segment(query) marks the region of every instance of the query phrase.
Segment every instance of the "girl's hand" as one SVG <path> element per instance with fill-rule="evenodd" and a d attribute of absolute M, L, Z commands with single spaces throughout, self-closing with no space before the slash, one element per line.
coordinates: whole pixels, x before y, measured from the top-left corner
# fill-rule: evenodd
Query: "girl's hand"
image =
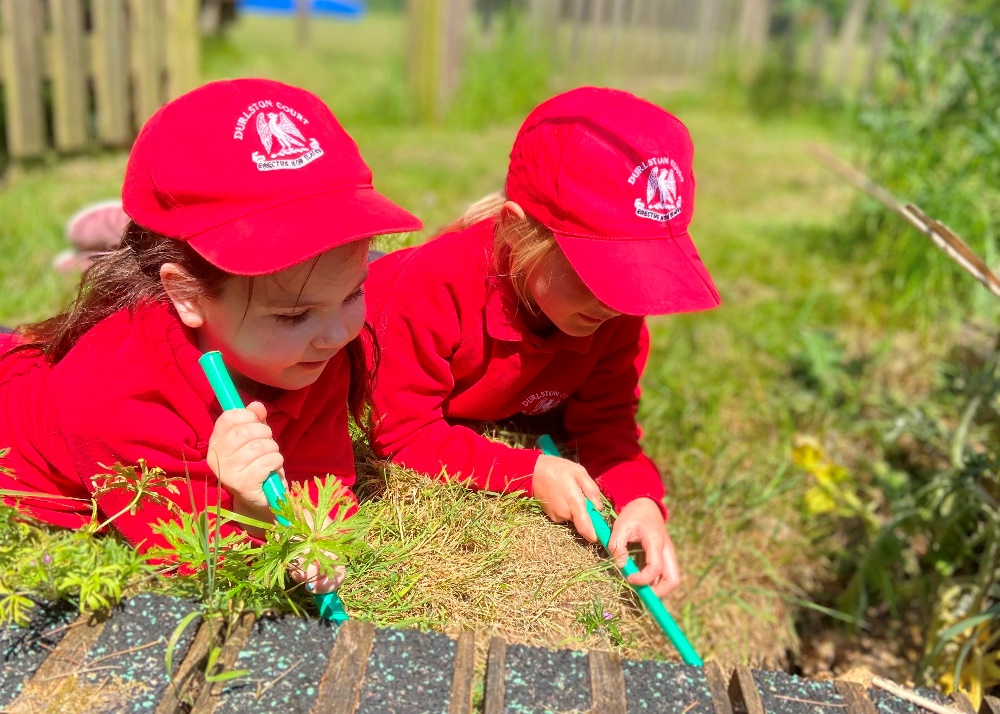
<path fill-rule="evenodd" d="M 622 510 L 614 525 L 608 547 L 620 567 L 626 563 L 628 542 L 640 542 L 644 550 L 646 563 L 640 571 L 628 577 L 627 581 L 634 585 L 650 585 L 658 596 L 662 597 L 679 585 L 680 577 L 672 542 L 665 529 L 665 522 L 659 507 L 651 498 L 639 498 L 627 504 Z"/>
<path fill-rule="evenodd" d="M 267 521 L 273 520 L 262 486 L 272 471 L 282 473 L 283 459 L 273 438 L 271 428 L 266 425 L 266 409 L 261 403 L 254 401 L 244 409 L 225 410 L 217 421 L 210 439 L 208 453 L 208 464 L 223 486 L 234 497 L 234 510 Z"/>
<path fill-rule="evenodd" d="M 336 566 L 334 577 L 321 576 L 317 561 L 311 562 L 303 571 L 300 560 L 288 565 L 290 575 L 296 583 L 304 583 L 307 590 L 312 593 L 320 594 L 334 591 L 339 588 L 346 578 L 346 570 L 344 566 Z"/>
<path fill-rule="evenodd" d="M 602 506 L 602 496 L 599 488 L 583 466 L 566 459 L 542 454 L 537 460 L 533 474 L 533 494 L 541 503 L 543 511 L 551 520 L 557 523 L 571 521 L 580 535 L 590 542 L 596 542 L 597 538 L 589 516 L 586 511 L 585 498 L 589 498 L 599 511 Z"/>

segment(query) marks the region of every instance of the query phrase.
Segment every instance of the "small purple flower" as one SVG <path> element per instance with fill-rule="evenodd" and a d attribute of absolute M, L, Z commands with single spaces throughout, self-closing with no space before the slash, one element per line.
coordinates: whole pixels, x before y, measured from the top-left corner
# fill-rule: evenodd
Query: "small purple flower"
<path fill-rule="evenodd" d="M 612 615 L 609 611 L 604 611 L 603 613 L 603 617 L 605 621 L 607 621 L 611 620 L 613 616 Z"/>
<path fill-rule="evenodd" d="M 51 564 L 52 560 L 51 556 L 47 553 L 43 556 L 42 560 L 43 564 L 47 566 Z"/>

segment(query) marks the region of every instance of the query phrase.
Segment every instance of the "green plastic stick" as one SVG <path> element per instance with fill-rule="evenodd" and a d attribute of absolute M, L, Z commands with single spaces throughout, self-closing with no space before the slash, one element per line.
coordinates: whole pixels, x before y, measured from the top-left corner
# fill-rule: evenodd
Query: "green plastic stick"
<path fill-rule="evenodd" d="M 702 667 L 702 660 L 651 587 L 647 585 L 632 586 L 637 594 L 664 633 L 680 654 L 685 664 Z M 608 524 L 589 499 L 585 499 L 587 511 L 599 540 L 609 553 L 608 546 L 611 534 Z M 553 456 L 562 456 L 549 434 L 544 434 L 538 438 L 538 445 L 545 454 Z M 640 570 L 629 556 L 625 565 L 621 569 L 626 578 Z"/>
<path fill-rule="evenodd" d="M 223 410 L 240 409 L 245 407 L 226 368 L 220 352 L 212 351 L 203 354 L 199 361 L 210 383 Z M 321 617 L 337 622 L 343 622 L 349 618 L 338 595 L 333 591 L 326 593 L 315 593 L 314 597 Z M 271 472 L 262 486 L 270 508 L 277 510 L 285 499 L 285 487 L 279 473 Z M 276 515 L 279 524 L 287 526 L 289 522 L 284 517 Z"/>

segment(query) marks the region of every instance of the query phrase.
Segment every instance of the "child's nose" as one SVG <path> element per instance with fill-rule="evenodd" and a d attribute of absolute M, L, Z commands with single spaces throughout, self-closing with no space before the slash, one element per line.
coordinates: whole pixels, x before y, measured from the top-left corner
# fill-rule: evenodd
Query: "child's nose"
<path fill-rule="evenodd" d="M 346 325 L 343 321 L 338 321 L 327 325 L 325 329 L 314 338 L 313 343 L 316 348 L 326 351 L 338 350 L 342 348 L 349 342 L 351 338 Z"/>

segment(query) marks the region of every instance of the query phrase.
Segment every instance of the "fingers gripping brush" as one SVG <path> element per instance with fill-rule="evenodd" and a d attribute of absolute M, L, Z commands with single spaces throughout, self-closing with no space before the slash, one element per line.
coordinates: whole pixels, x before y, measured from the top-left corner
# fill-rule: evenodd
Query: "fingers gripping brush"
<path fill-rule="evenodd" d="M 220 352 L 212 351 L 203 354 L 199 361 L 213 389 L 220 404 L 224 410 L 241 409 L 245 407 L 226 368 Z M 337 622 L 343 622 L 349 618 L 338 595 L 333 591 L 326 593 L 315 593 L 314 597 L 321 617 Z M 273 510 L 277 510 L 285 499 L 286 491 L 283 481 L 277 472 L 271 472 L 262 487 L 269 505 Z M 276 515 L 279 525 L 288 526 L 289 522 L 280 515 Z"/>
<path fill-rule="evenodd" d="M 686 664 L 696 666 L 702 666 L 703 662 L 652 588 L 647 585 L 634 586 L 630 584 L 648 611 L 677 650 Z M 609 546 L 611 531 L 607 523 L 591 501 L 585 498 L 586 508 L 598 538 L 610 555 Z M 543 453 L 552 456 L 562 456 L 552 439 L 547 433 L 538 438 L 538 445 Z M 626 578 L 631 575 L 640 572 L 632 558 L 628 557 L 621 571 Z"/>

